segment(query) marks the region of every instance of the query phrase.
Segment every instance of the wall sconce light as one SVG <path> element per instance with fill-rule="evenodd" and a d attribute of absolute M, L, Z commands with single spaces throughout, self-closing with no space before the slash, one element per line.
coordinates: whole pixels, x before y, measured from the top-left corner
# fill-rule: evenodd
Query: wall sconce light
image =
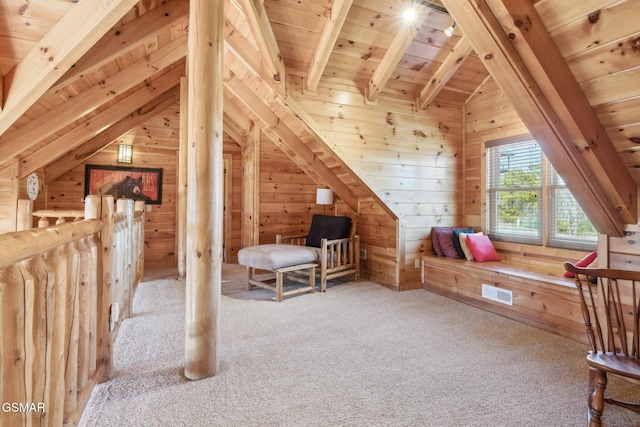
<path fill-rule="evenodd" d="M 323 216 L 326 212 L 326 205 L 331 205 L 333 202 L 333 193 L 331 189 L 317 189 L 316 200 L 316 204 L 324 205 L 323 206 Z"/>
<path fill-rule="evenodd" d="M 132 145 L 121 144 L 119 146 L 118 144 L 117 162 L 120 163 L 132 163 Z"/>
<path fill-rule="evenodd" d="M 447 37 L 451 37 L 453 34 L 455 27 L 455 21 L 451 26 L 445 29 L 444 32 Z"/>

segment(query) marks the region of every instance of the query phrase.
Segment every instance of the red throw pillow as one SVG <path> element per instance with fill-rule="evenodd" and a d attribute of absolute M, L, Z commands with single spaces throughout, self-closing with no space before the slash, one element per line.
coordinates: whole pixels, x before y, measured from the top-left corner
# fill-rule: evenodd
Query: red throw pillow
<path fill-rule="evenodd" d="M 575 266 L 578 267 L 582 268 L 587 267 L 597 258 L 597 251 L 593 251 L 575 263 Z M 564 276 L 570 278 L 574 278 L 575 274 L 571 272 L 567 271 L 565 271 Z"/>
<path fill-rule="evenodd" d="M 494 247 L 488 236 L 484 235 L 479 235 L 469 234 L 467 237 L 467 244 L 475 260 L 479 262 L 492 261 L 500 261 L 501 259 Z"/>

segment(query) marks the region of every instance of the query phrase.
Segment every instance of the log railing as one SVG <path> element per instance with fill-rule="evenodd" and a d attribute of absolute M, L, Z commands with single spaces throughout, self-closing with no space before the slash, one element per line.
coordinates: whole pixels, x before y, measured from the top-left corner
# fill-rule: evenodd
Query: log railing
<path fill-rule="evenodd" d="M 144 209 L 135 214 L 133 200 L 118 200 L 118 213 L 114 213 L 113 196 L 87 196 L 83 220 L 61 223 L 51 227 L 31 229 L 0 235 L 0 405 L 0 427 L 73 425 L 77 423 L 95 384 L 109 379 L 112 371 L 112 345 L 119 322 L 128 316 L 135 286 L 142 276 L 141 266 L 143 245 Z"/>

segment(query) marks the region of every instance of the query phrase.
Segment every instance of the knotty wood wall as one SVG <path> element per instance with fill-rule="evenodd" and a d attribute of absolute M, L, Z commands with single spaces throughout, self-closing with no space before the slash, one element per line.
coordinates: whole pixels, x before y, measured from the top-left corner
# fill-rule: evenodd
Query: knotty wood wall
<path fill-rule="evenodd" d="M 465 137 L 464 222 L 469 225 L 479 229 L 484 229 L 483 212 L 486 206 L 482 190 L 484 184 L 483 173 L 484 154 L 483 143 L 492 140 L 512 136 L 527 134 L 528 131 L 508 101 L 493 80 L 489 80 L 465 105 Z M 604 257 L 604 266 L 608 265 L 613 268 L 630 269 L 637 269 L 640 264 L 640 225 L 628 225 L 626 229 L 626 235 L 622 237 L 609 237 L 605 235 L 600 235 L 598 249 L 600 257 Z"/>
<path fill-rule="evenodd" d="M 115 162 L 118 142 L 126 142 L 133 145 L 133 162 L 130 167 L 163 168 L 162 205 L 147 205 L 145 229 L 145 268 L 176 266 L 175 248 L 176 228 L 177 155 L 179 120 L 179 104 L 176 103 L 143 124 L 135 128 L 90 159 L 87 163 L 99 165 L 126 166 Z M 84 189 L 85 164 L 81 164 L 48 185 L 44 195 L 39 197 L 35 204 L 35 209 L 81 209 Z"/>
<path fill-rule="evenodd" d="M 484 231 L 484 224 L 482 220 L 482 213 L 486 206 L 482 190 L 485 183 L 482 175 L 483 171 L 484 153 L 483 144 L 488 141 L 519 135 L 528 134 L 529 132 L 513 109 L 509 101 L 491 78 L 480 89 L 465 105 L 464 200 L 463 214 L 464 224 Z"/>
<path fill-rule="evenodd" d="M 460 225 L 462 220 L 462 97 L 444 93 L 427 110 L 415 112 L 413 104 L 380 97 L 375 105 L 366 105 L 359 88 L 337 79 L 322 80 L 315 94 L 304 93 L 302 78 L 291 77 L 289 82 L 292 95 L 323 130 L 333 145 L 333 149 L 348 163 L 400 219 L 399 223 L 383 220 L 375 238 L 380 244 L 372 255 L 385 257 L 379 260 L 380 278 L 390 274 L 391 248 L 397 247 L 399 288 L 420 287 L 419 269 L 415 268 L 415 261 L 423 252 L 432 250 L 429 239 L 432 226 L 440 225 Z M 377 210 L 377 219 L 372 222 L 382 219 Z M 395 236 L 395 243 L 391 244 L 391 237 Z M 362 217 L 369 217 L 365 212 L 361 212 Z"/>

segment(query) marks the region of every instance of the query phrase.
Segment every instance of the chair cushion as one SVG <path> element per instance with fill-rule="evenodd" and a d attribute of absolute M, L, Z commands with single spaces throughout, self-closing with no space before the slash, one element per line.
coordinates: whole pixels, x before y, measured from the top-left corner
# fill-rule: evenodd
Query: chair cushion
<path fill-rule="evenodd" d="M 242 265 L 272 271 L 280 268 L 316 262 L 318 261 L 318 255 L 313 248 L 303 246 L 284 244 L 266 244 L 241 249 L 238 253 L 238 263 Z"/>
<path fill-rule="evenodd" d="M 314 214 L 312 220 L 309 232 L 306 241 L 306 246 L 316 247 L 320 247 L 322 238 L 326 238 L 329 240 L 345 238 L 349 237 L 351 229 L 351 218 L 344 216 L 331 216 Z"/>

